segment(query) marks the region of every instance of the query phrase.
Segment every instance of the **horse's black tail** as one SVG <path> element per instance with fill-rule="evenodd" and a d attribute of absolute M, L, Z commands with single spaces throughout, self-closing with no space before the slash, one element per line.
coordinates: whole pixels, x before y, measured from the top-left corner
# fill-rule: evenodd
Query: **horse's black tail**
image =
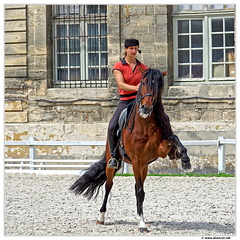
<path fill-rule="evenodd" d="M 106 165 L 106 154 L 104 151 L 104 153 L 101 160 L 100 161 L 95 163 L 81 176 L 80 177 L 69 189 L 69 190 L 73 191 L 76 195 L 81 194 L 86 197 L 87 197 L 89 201 L 94 195 L 96 193 L 95 197 L 98 195 L 100 187 L 105 183 L 107 179 L 105 171 Z"/>

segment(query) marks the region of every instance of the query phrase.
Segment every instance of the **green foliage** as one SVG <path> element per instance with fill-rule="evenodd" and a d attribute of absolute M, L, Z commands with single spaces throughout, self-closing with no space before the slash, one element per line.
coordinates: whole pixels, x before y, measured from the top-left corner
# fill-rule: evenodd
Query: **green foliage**
<path fill-rule="evenodd" d="M 148 174 L 148 176 L 153 176 L 170 177 L 174 177 L 178 176 L 183 177 L 235 177 L 234 175 L 222 173 L 216 174 L 204 174 L 190 173 L 187 173 L 183 174 Z M 116 176 L 126 176 L 126 177 L 130 176 L 134 176 L 134 174 L 123 174 L 117 173 Z"/>

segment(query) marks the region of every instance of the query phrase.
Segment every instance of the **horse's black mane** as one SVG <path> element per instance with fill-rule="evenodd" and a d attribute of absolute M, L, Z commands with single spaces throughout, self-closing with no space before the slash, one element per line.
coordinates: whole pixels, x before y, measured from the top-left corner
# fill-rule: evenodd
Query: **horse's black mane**
<path fill-rule="evenodd" d="M 147 90 L 149 91 L 153 94 L 154 98 L 158 99 L 157 100 L 157 101 L 161 101 L 161 97 L 164 86 L 164 79 L 163 75 L 160 70 L 156 69 L 150 69 L 152 68 L 148 69 L 146 73 L 144 74 L 143 78 L 145 78 L 146 76 Z"/>
<path fill-rule="evenodd" d="M 164 113 L 164 108 L 162 102 L 162 94 L 164 87 L 164 77 L 161 71 L 157 69 L 153 69 L 149 68 L 143 76 L 143 80 L 146 76 L 147 91 L 153 94 L 153 96 L 155 100 L 154 109 L 153 109 L 156 121 L 159 128 L 161 129 L 164 136 L 162 137 L 166 138 L 173 134 L 171 127 L 168 120 L 168 116 Z M 137 97 L 137 102 L 141 97 L 141 86 L 140 86 Z"/>

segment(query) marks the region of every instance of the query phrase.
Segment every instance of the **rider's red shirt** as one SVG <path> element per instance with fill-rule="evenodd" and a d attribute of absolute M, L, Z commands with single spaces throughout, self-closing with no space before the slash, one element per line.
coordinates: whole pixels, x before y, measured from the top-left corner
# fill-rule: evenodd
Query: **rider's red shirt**
<path fill-rule="evenodd" d="M 113 65 L 113 70 L 117 70 L 122 72 L 123 78 L 125 83 L 136 86 L 140 83 L 142 76 L 142 72 L 141 74 L 140 68 L 144 69 L 144 70 L 148 69 L 148 67 L 136 59 L 137 63 L 137 64 L 133 70 L 131 69 L 130 65 L 126 62 L 124 58 Z M 125 95 L 134 94 L 134 91 L 128 91 L 118 88 L 119 92 L 119 95 Z M 132 95 L 134 96 L 124 97 L 120 97 L 120 100 L 126 100 L 136 98 L 136 95 Z"/>

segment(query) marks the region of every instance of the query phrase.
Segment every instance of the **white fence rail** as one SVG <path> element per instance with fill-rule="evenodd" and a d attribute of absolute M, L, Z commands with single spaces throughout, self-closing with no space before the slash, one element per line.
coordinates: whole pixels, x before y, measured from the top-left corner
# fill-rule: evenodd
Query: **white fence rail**
<path fill-rule="evenodd" d="M 30 137 L 28 141 L 5 141 L 5 146 L 29 146 L 29 159 L 5 159 L 5 172 L 35 172 L 37 171 L 43 173 L 78 173 L 85 170 L 98 160 L 82 160 L 74 159 L 76 160 L 46 159 L 36 159 L 36 146 L 105 146 L 106 142 L 104 141 L 36 141 L 36 137 Z M 216 146 L 218 150 L 218 173 L 225 173 L 226 169 L 225 162 L 225 149 L 226 145 L 235 145 L 235 139 L 226 139 L 223 137 L 219 137 L 218 140 L 206 140 L 184 141 L 181 142 L 186 146 Z M 128 164 L 124 164 L 123 172 L 128 174 Z"/>

